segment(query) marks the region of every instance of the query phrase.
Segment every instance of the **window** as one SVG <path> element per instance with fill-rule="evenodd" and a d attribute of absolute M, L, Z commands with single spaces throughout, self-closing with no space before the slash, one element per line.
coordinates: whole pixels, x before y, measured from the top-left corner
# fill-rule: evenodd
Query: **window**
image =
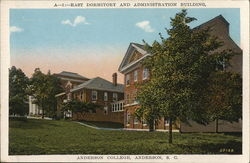
<path fill-rule="evenodd" d="M 136 69 L 134 72 L 134 81 L 136 82 L 138 79 L 138 71 Z"/>
<path fill-rule="evenodd" d="M 130 102 L 130 95 L 128 93 L 126 96 L 126 104 L 129 104 Z"/>
<path fill-rule="evenodd" d="M 144 68 L 143 71 L 143 80 L 148 79 L 149 75 L 149 73 L 148 68 Z"/>
<path fill-rule="evenodd" d="M 106 92 L 104 92 L 104 101 L 108 101 L 108 93 Z"/>
<path fill-rule="evenodd" d="M 165 126 L 169 126 L 169 119 L 167 118 L 164 119 L 164 124 Z"/>
<path fill-rule="evenodd" d="M 139 122 L 137 117 L 134 117 L 134 124 L 138 124 L 138 122 Z"/>
<path fill-rule="evenodd" d="M 118 104 L 120 105 L 119 108 L 120 111 L 124 110 L 123 109 L 122 103 Z"/>
<path fill-rule="evenodd" d="M 118 97 L 117 93 L 113 93 L 113 101 L 117 101 Z"/>
<path fill-rule="evenodd" d="M 127 112 L 127 119 L 126 120 L 128 126 L 130 123 L 130 113 Z"/>
<path fill-rule="evenodd" d="M 80 94 L 80 98 L 82 101 L 83 96 L 83 92 L 81 92 Z"/>
<path fill-rule="evenodd" d="M 67 100 L 70 100 L 70 93 L 68 93 L 67 96 Z"/>
<path fill-rule="evenodd" d="M 147 126 L 147 121 L 143 119 L 142 118 L 142 122 L 143 126 Z"/>
<path fill-rule="evenodd" d="M 106 105 L 104 108 L 104 114 L 107 115 L 108 113 L 108 107 Z"/>
<path fill-rule="evenodd" d="M 92 91 L 92 100 L 97 100 L 97 91 Z"/>
<path fill-rule="evenodd" d="M 126 85 L 130 85 L 130 75 L 128 74 L 127 73 L 125 77 Z"/>

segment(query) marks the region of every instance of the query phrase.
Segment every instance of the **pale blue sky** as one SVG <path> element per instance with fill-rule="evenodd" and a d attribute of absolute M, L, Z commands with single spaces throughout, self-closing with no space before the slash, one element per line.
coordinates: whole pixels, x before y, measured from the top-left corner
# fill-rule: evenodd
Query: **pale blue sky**
<path fill-rule="evenodd" d="M 72 57 L 83 59 L 92 55 L 106 57 L 113 57 L 117 55 L 119 59 L 123 57 L 130 42 L 135 42 L 142 43 L 143 39 L 150 43 L 159 38 L 159 31 L 166 37 L 165 28 L 170 28 L 170 17 L 174 17 L 176 13 L 181 11 L 181 9 L 10 9 L 10 19 L 11 33 L 10 37 L 11 57 L 12 64 L 19 66 L 27 71 L 28 67 L 21 64 L 21 56 L 25 56 L 31 58 L 48 57 L 49 60 L 60 59 L 63 57 L 67 58 Z M 187 9 L 188 15 L 198 19 L 189 26 L 195 27 L 221 14 L 230 24 L 230 36 L 239 46 L 240 42 L 240 10 L 232 8 L 225 9 L 216 8 L 212 9 Z M 51 69 L 57 65 L 52 65 L 47 69 Z M 68 61 L 67 64 L 73 64 L 73 62 Z M 60 68 L 67 69 L 67 67 L 60 66 Z M 34 67 L 30 66 L 33 72 Z M 55 71 L 59 71 L 58 67 Z M 41 60 L 41 65 L 43 64 Z"/>

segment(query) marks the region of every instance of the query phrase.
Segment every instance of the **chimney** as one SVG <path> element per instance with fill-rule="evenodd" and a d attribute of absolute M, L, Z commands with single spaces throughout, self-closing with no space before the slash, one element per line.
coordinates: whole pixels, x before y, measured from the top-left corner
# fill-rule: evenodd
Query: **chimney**
<path fill-rule="evenodd" d="M 117 73 L 113 73 L 112 77 L 113 79 L 113 85 L 116 86 L 117 86 Z"/>

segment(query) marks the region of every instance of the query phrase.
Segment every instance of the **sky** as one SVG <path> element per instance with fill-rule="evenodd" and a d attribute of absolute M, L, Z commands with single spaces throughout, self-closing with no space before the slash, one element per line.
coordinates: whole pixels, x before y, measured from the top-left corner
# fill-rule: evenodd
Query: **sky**
<path fill-rule="evenodd" d="M 166 37 L 165 28 L 170 28 L 170 17 L 174 17 L 176 13 L 181 11 L 181 9 L 139 9 L 10 9 L 10 45 L 11 65 L 22 69 L 29 78 L 36 68 L 40 68 L 45 74 L 49 70 L 53 73 L 58 73 L 62 71 L 67 71 L 74 72 L 89 78 L 97 77 L 98 76 L 106 79 L 112 82 L 112 74 L 117 71 L 129 45 L 131 42 L 142 43 L 142 39 L 150 44 L 155 40 L 160 40 L 159 33 Z M 230 36 L 240 47 L 240 10 L 236 8 L 220 8 L 206 9 L 187 9 L 188 16 L 198 19 L 190 24 L 192 28 L 201 24 L 221 14 L 230 24 Z M 118 72 L 118 82 L 123 83 L 124 76 Z"/>

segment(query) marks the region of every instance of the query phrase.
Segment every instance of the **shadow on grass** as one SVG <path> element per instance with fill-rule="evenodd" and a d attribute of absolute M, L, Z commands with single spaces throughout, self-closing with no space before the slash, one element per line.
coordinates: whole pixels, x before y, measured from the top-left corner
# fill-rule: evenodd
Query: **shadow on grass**
<path fill-rule="evenodd" d="M 80 121 L 78 122 L 82 122 L 84 123 L 95 127 L 108 128 L 122 128 L 124 127 L 123 124 L 115 122 L 109 122 L 95 121 Z"/>

